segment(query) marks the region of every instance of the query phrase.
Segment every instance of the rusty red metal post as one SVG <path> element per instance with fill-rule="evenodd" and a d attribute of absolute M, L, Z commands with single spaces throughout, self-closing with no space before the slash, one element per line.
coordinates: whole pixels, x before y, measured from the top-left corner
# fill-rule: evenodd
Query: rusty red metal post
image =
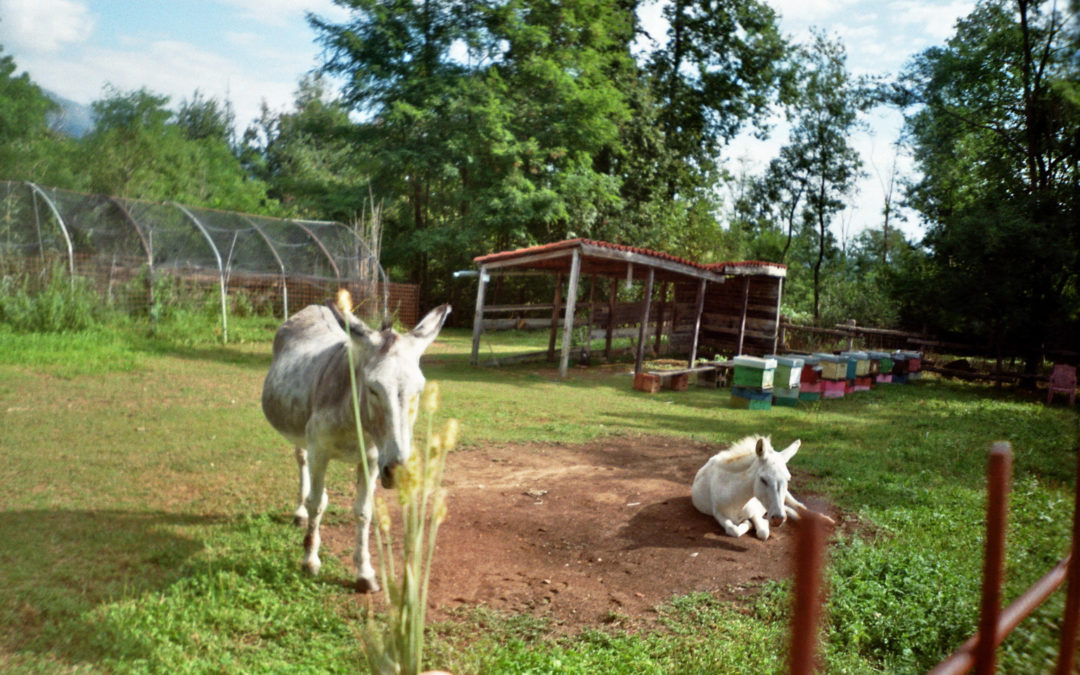
<path fill-rule="evenodd" d="M 1004 572 L 1005 539 L 1008 505 L 1008 496 L 1012 458 L 1011 448 L 1008 442 L 997 442 L 992 445 L 989 458 L 986 539 L 979 636 L 975 651 L 975 671 L 977 675 L 991 675 L 995 672 L 998 622 L 1001 611 L 1001 601 Z"/>
<path fill-rule="evenodd" d="M 815 671 L 821 598 L 821 573 L 824 555 L 826 530 L 824 518 L 818 514 L 811 512 L 803 515 L 798 524 L 796 544 L 796 557 L 794 601 L 789 672 L 793 675 L 809 675 Z"/>
<path fill-rule="evenodd" d="M 1074 488 L 1074 513 L 1071 552 L 1068 567 L 1066 601 L 1059 647 L 1059 653 L 1056 674 L 1067 675 L 1072 672 L 1075 662 L 1077 631 L 1080 624 L 1080 444 L 1078 444 L 1077 455 L 1077 478 Z"/>

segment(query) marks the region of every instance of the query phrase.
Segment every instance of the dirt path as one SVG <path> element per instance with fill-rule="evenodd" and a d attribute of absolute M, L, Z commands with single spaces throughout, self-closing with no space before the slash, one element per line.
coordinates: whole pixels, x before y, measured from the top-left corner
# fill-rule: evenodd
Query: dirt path
<path fill-rule="evenodd" d="M 715 520 L 695 510 L 688 495 L 696 470 L 723 446 L 650 436 L 607 439 L 583 445 L 537 444 L 491 446 L 457 451 L 449 458 L 445 483 L 450 491 L 449 516 L 440 531 L 430 590 L 432 620 L 445 617 L 445 610 L 482 605 L 502 611 L 551 617 L 564 631 L 618 621 L 632 625 L 655 618 L 655 607 L 676 595 L 702 590 L 726 599 L 741 596 L 765 580 L 789 577 L 794 539 L 792 526 L 780 526 L 765 543 L 749 535 L 736 539 L 724 535 Z M 351 566 L 352 526 L 333 528 L 326 543 Z M 793 492 L 809 506 L 837 517 L 836 509 L 799 487 L 810 480 L 801 476 L 794 460 Z"/>

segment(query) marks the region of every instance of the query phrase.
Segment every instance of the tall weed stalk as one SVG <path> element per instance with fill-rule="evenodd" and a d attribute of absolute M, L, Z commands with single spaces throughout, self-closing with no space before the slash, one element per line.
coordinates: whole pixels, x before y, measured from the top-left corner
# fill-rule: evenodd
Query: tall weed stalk
<path fill-rule="evenodd" d="M 441 433 L 434 432 L 434 418 L 439 406 L 438 382 L 429 382 L 423 394 L 420 407 L 426 418 L 425 437 L 406 463 L 395 470 L 395 483 L 400 507 L 402 554 L 400 565 L 394 559 L 391 511 L 383 497 L 375 497 L 375 537 L 379 560 L 379 576 L 387 607 L 386 623 L 381 627 L 370 610 L 362 638 L 364 645 L 364 656 L 369 672 L 381 675 L 419 675 L 423 661 L 425 619 L 430 575 L 438 529 L 447 514 L 446 490 L 441 486 L 446 457 L 456 444 L 460 427 L 456 419 L 448 420 Z M 362 457 L 361 465 L 365 480 L 370 484 L 370 474 L 360 412 L 354 357 L 350 347 L 348 354 L 353 410 Z M 352 309 L 348 295 L 339 293 L 338 304 L 345 310 Z"/>

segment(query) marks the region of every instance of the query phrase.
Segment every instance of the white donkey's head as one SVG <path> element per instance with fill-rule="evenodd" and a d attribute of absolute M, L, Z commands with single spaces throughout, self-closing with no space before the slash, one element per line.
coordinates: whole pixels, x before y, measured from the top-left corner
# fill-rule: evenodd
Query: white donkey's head
<path fill-rule="evenodd" d="M 339 323 L 349 336 L 356 366 L 356 379 L 361 401 L 361 419 L 365 434 L 378 447 L 378 470 L 384 487 L 392 487 L 394 469 L 408 460 L 412 451 L 413 430 L 425 381 L 419 363 L 421 355 L 435 339 L 452 308 L 446 303 L 432 310 L 410 332 L 401 334 L 388 327 L 378 331 L 371 329 L 347 309 L 343 311 L 334 303 L 328 303 Z"/>
<path fill-rule="evenodd" d="M 788 493 L 788 485 L 791 475 L 786 465 L 796 453 L 801 445 L 801 440 L 797 440 L 780 452 L 775 451 L 772 447 L 770 438 L 757 438 L 756 450 L 758 466 L 754 483 L 754 496 L 766 507 L 766 515 L 775 527 L 786 521 L 785 503 Z"/>

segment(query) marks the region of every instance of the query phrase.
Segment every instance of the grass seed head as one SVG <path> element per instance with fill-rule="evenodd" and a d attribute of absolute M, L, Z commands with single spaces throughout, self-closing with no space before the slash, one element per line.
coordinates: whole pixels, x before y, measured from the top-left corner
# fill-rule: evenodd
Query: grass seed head
<path fill-rule="evenodd" d="M 340 288 L 337 293 L 336 299 L 336 303 L 338 307 L 342 312 L 347 314 L 352 312 L 353 306 L 351 295 L 349 291 L 345 288 Z"/>
<path fill-rule="evenodd" d="M 439 406 L 439 399 L 440 395 L 438 382 L 432 381 L 427 383 L 424 392 L 422 407 L 425 412 L 430 415 L 435 413 Z"/>

